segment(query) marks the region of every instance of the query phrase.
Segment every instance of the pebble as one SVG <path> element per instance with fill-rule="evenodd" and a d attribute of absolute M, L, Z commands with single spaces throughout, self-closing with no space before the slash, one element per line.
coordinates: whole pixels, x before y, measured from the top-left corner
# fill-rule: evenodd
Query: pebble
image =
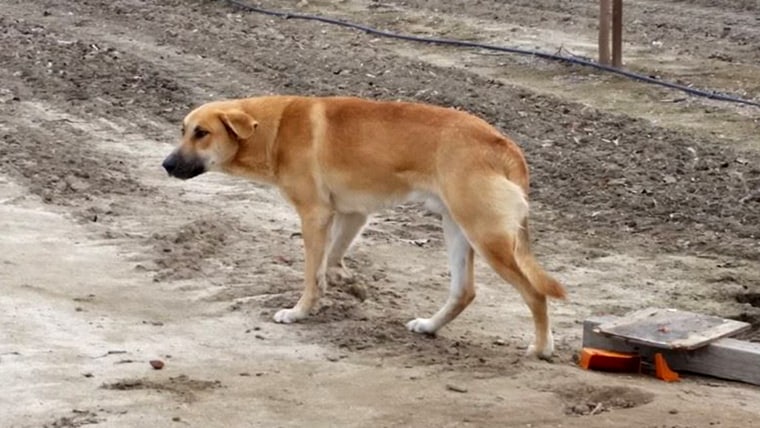
<path fill-rule="evenodd" d="M 456 385 L 451 384 L 447 384 L 446 387 L 446 389 L 452 391 L 460 393 L 466 393 L 468 392 L 467 388 Z"/>

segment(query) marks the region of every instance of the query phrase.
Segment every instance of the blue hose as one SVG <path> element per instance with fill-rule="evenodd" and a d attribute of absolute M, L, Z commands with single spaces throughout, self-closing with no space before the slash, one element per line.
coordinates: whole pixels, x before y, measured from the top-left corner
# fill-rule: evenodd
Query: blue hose
<path fill-rule="evenodd" d="M 537 57 L 549 60 L 558 61 L 580 65 L 624 76 L 628 78 L 682 91 L 697 96 L 705 97 L 711 99 L 724 101 L 759 107 L 760 103 L 727 94 L 697 89 L 675 83 L 665 81 L 641 74 L 601 64 L 588 60 L 531 50 L 485 44 L 459 40 L 406 35 L 380 30 L 370 27 L 342 20 L 321 16 L 271 10 L 250 5 L 242 1 L 236 0 L 223 0 L 247 11 L 289 19 L 297 19 L 317 21 L 363 31 L 370 34 L 402 40 L 452 46 L 476 48 Z"/>

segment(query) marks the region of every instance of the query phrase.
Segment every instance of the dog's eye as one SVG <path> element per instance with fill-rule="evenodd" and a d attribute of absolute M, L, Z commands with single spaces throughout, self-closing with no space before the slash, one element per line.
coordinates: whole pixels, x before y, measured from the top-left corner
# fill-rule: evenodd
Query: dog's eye
<path fill-rule="evenodd" d="M 209 134 L 209 132 L 203 129 L 202 129 L 196 128 L 198 129 L 195 129 L 193 136 L 194 139 L 200 139 L 204 137 Z"/>

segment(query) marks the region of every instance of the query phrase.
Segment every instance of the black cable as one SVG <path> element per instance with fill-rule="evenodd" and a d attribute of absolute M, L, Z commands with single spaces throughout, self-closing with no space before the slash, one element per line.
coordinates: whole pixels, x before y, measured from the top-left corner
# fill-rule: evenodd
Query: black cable
<path fill-rule="evenodd" d="M 477 48 L 537 57 L 549 60 L 559 61 L 589 67 L 624 76 L 629 78 L 678 90 L 694 95 L 713 99 L 760 107 L 760 102 L 753 101 L 726 94 L 691 88 L 687 86 L 661 80 L 645 75 L 597 63 L 593 61 L 547 53 L 539 51 L 493 45 L 450 39 L 414 36 L 389 32 L 350 22 L 322 16 L 270 10 L 250 5 L 242 1 L 236 0 L 223 0 L 247 11 L 289 19 L 311 20 L 350 28 L 385 37 L 403 40 L 443 45 Z"/>

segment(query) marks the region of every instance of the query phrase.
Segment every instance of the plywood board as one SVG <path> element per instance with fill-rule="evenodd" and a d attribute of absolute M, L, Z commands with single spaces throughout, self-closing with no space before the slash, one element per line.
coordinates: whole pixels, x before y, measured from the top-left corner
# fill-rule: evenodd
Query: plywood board
<path fill-rule="evenodd" d="M 752 327 L 748 323 L 707 315 L 671 309 L 650 308 L 631 313 L 598 326 L 598 331 L 603 334 L 622 338 L 631 342 L 658 348 L 692 350 L 705 346 L 714 341 L 724 337 L 736 334 Z"/>
<path fill-rule="evenodd" d="M 749 342 L 728 338 L 719 339 L 705 346 L 695 350 L 678 350 L 657 348 L 631 342 L 620 337 L 605 335 L 598 331 L 599 326 L 608 323 L 619 320 L 620 318 L 609 316 L 591 318 L 584 321 L 583 346 L 621 352 L 635 353 L 641 356 L 642 360 L 652 364 L 655 353 L 662 353 L 671 369 L 680 372 L 688 372 L 711 376 L 718 378 L 744 382 L 760 386 L 760 343 Z"/>

